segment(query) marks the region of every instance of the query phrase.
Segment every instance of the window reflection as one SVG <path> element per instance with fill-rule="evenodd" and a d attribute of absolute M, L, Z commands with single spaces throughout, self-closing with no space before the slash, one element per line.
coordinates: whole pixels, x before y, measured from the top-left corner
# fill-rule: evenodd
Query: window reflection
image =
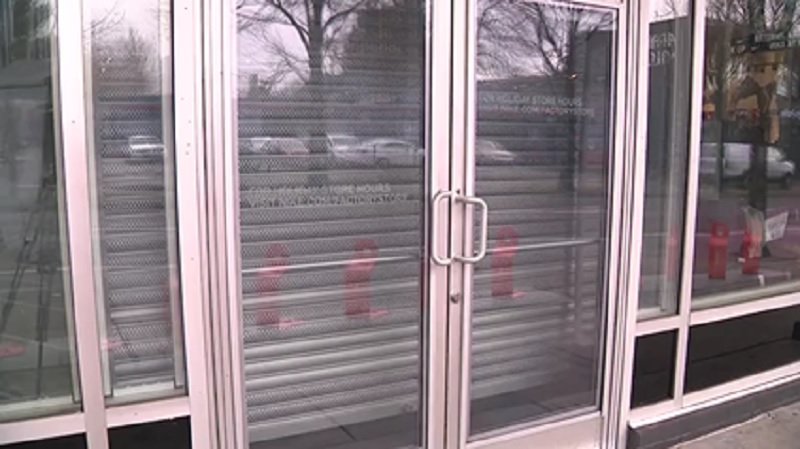
<path fill-rule="evenodd" d="M 56 126 L 60 111 L 54 107 L 57 91 L 51 58 L 52 47 L 51 36 L 54 27 L 51 1 L 0 1 L 0 192 L 0 285 L 0 421 L 37 416 L 76 408 L 78 392 L 74 361 L 70 292 L 66 267 L 68 255 L 64 233 L 66 228 L 62 190 L 61 144 Z"/>
<path fill-rule="evenodd" d="M 800 157 L 800 123 L 795 112 L 800 104 L 800 56 L 800 31 L 797 18 L 796 2 L 729 2 L 710 0 L 707 7 L 705 61 L 702 114 L 702 141 L 700 157 L 697 227 L 695 250 L 693 292 L 695 307 L 705 307 L 759 298 L 800 289 L 800 222 L 796 164 Z"/>
<path fill-rule="evenodd" d="M 640 320 L 676 313 L 682 256 L 685 192 L 688 149 L 688 136 L 691 83 L 691 25 L 688 0 L 661 0 L 650 3 L 649 50 L 649 93 L 648 98 L 646 175 L 639 312 Z"/>

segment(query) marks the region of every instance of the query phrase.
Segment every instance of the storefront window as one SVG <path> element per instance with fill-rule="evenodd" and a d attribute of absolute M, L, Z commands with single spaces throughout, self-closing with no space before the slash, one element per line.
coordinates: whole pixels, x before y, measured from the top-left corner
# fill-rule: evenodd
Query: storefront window
<path fill-rule="evenodd" d="M 681 263 L 688 142 L 691 42 L 690 0 L 659 0 L 650 3 L 648 128 L 646 182 L 640 294 L 640 317 L 644 319 L 676 313 Z"/>
<path fill-rule="evenodd" d="M 183 393 L 185 380 L 181 334 L 180 294 L 175 201 L 175 174 L 172 107 L 171 16 L 170 3 L 160 0 L 115 1 L 89 0 L 86 35 L 87 49 L 88 140 L 92 145 L 90 162 L 94 177 L 92 188 L 95 263 L 98 275 L 97 293 L 105 375 L 105 389 L 110 404 Z"/>
<path fill-rule="evenodd" d="M 800 191 L 794 182 L 797 176 L 796 164 L 800 158 L 800 32 L 797 23 L 796 2 L 709 0 L 707 5 L 705 59 L 702 105 L 702 142 L 700 150 L 698 199 L 694 259 L 693 301 L 697 309 L 767 297 L 800 290 Z"/>
<path fill-rule="evenodd" d="M 4 421 L 66 411 L 79 407 L 70 293 L 63 194 L 62 147 L 56 125 L 58 118 L 57 89 L 54 82 L 57 78 L 51 61 L 53 21 L 51 1 L 0 1 L 0 192 L 0 331 L 0 421 Z"/>

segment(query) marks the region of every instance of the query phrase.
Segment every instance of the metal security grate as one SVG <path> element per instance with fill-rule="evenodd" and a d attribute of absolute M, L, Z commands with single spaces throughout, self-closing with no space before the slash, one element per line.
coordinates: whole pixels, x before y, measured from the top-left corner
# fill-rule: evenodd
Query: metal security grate
<path fill-rule="evenodd" d="M 167 168 L 167 152 L 171 149 L 170 136 L 164 134 L 164 125 L 172 120 L 164 116 L 172 112 L 164 109 L 165 93 L 161 92 L 159 69 L 134 62 L 143 57 L 111 39 L 98 38 L 94 43 L 93 66 L 95 150 L 98 220 L 103 270 L 103 290 L 106 309 L 107 346 L 112 384 L 106 387 L 109 394 L 116 395 L 119 390 L 132 387 L 151 387 L 166 384 L 169 391 L 183 381 L 176 378 L 176 368 L 183 360 L 175 360 L 176 349 L 173 311 L 170 296 L 176 281 L 171 279 L 170 250 L 176 230 L 168 227 L 172 192 L 165 188 L 165 178 L 174 176 Z"/>

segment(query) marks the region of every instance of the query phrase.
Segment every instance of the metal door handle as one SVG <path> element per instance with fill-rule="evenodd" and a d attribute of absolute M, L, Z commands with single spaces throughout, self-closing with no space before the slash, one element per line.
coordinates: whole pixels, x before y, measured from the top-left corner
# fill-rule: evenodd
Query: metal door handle
<path fill-rule="evenodd" d="M 479 250 L 478 253 L 471 256 L 455 256 L 454 259 L 459 262 L 473 264 L 480 262 L 485 256 L 487 252 L 488 242 L 488 205 L 483 199 L 476 197 L 470 197 L 459 195 L 456 196 L 456 201 L 482 208 L 481 209 L 481 229 Z"/>
<path fill-rule="evenodd" d="M 442 258 L 437 255 L 438 241 L 437 235 L 440 231 L 438 222 L 439 210 L 439 203 L 446 198 L 450 200 L 450 212 L 454 208 L 457 196 L 455 192 L 449 191 L 440 191 L 432 199 L 431 225 L 432 229 L 431 234 L 431 258 L 436 264 L 445 266 L 451 264 L 455 259 L 453 255 L 454 245 L 454 233 L 449 225 L 446 231 L 449 238 L 448 252 L 447 257 Z"/>

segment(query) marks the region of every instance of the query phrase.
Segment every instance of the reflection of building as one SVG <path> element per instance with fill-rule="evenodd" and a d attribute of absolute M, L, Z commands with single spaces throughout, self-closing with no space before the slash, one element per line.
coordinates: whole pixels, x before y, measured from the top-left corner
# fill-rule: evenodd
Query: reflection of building
<path fill-rule="evenodd" d="M 3 0 L 0 4 L 0 66 L 8 65 L 16 60 L 42 60 L 50 58 L 50 40 L 49 31 L 51 10 L 48 2 L 36 1 Z"/>

